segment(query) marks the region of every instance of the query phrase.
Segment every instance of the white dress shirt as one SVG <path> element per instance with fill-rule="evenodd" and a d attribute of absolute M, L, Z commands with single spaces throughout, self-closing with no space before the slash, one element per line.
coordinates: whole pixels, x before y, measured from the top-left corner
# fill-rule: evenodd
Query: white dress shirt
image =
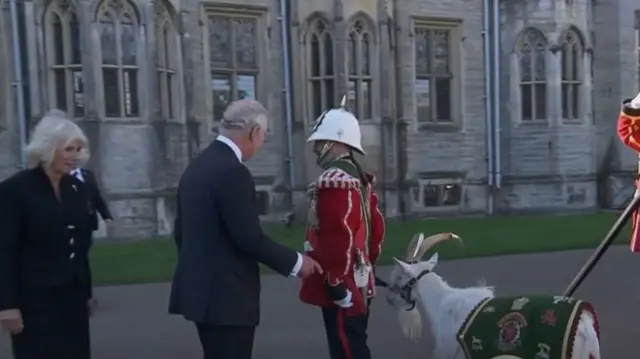
<path fill-rule="evenodd" d="M 242 161 L 242 153 L 240 149 L 232 140 L 227 137 L 219 134 L 216 140 L 221 142 L 225 144 L 231 148 L 236 156 L 241 163 Z M 302 255 L 299 253 L 297 253 L 298 256 L 297 261 L 290 273 L 291 276 L 296 276 L 298 275 L 302 265 L 303 259 Z"/>
<path fill-rule="evenodd" d="M 82 182 L 85 182 L 84 175 L 83 177 L 82 170 L 79 168 L 77 168 L 71 171 L 71 175 L 72 175 Z"/>

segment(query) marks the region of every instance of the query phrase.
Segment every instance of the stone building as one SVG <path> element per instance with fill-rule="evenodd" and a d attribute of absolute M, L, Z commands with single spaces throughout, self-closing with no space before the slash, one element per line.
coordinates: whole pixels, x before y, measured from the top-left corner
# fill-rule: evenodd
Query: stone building
<path fill-rule="evenodd" d="M 306 184 L 319 173 L 304 141 L 316 116 L 348 94 L 348 106 L 362 122 L 366 167 L 377 174 L 386 213 L 390 216 L 413 215 L 431 216 L 463 213 L 584 210 L 621 206 L 632 192 L 636 155 L 620 144 L 614 133 L 621 98 L 631 97 L 640 90 L 640 4 L 635 0 L 500 0 L 497 16 L 485 18 L 499 24 L 499 47 L 486 58 L 483 0 L 288 0 L 289 11 L 283 19 L 279 0 L 232 0 L 221 2 L 190 0 L 28 0 L 20 2 L 22 61 L 28 128 L 51 107 L 67 111 L 86 131 L 91 142 L 91 162 L 116 218 L 107 236 L 138 237 L 169 233 L 173 216 L 175 190 L 179 176 L 191 157 L 215 137 L 216 126 L 228 101 L 253 96 L 270 108 L 272 123 L 265 149 L 249 163 L 258 187 L 258 202 L 267 220 L 291 209 L 304 214 Z M 0 27 L 0 179 L 20 169 L 20 131 L 14 96 L 13 49 L 8 4 L 4 1 Z M 291 78 L 292 112 L 287 111 L 285 79 Z M 281 21 L 288 20 L 290 32 L 283 42 Z M 494 87 L 484 86 L 494 74 Z"/>

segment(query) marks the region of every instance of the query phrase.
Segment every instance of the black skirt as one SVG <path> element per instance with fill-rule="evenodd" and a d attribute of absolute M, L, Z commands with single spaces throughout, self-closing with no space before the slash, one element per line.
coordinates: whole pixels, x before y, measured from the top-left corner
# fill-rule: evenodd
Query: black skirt
<path fill-rule="evenodd" d="M 14 359 L 90 359 L 90 337 L 87 288 L 79 283 L 73 283 L 65 286 L 21 292 L 20 304 L 23 318 L 24 328 L 23 333 L 12 336 L 12 346 Z"/>

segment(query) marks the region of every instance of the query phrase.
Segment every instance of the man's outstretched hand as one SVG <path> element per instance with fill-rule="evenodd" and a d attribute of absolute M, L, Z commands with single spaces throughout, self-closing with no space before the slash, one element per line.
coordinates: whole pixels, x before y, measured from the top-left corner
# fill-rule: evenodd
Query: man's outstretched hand
<path fill-rule="evenodd" d="M 313 259 L 303 254 L 303 259 L 301 267 L 298 276 L 302 278 L 305 278 L 311 275 L 316 274 L 322 274 L 323 271 L 320 265 Z"/>

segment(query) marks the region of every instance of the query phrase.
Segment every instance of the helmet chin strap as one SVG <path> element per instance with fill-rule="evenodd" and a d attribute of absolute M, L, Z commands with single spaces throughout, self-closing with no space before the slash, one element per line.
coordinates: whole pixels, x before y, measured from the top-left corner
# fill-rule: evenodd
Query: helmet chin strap
<path fill-rule="evenodd" d="M 323 146 L 319 152 L 318 155 L 316 163 L 322 168 L 326 168 L 333 160 L 333 158 L 331 158 L 331 150 L 334 146 L 334 142 L 327 141 Z"/>
<path fill-rule="evenodd" d="M 326 169 L 329 165 L 331 163 L 336 160 L 352 156 L 351 151 L 336 155 L 332 155 L 331 151 L 336 143 L 328 141 L 324 144 L 322 148 L 319 152 L 317 160 L 317 163 L 321 168 Z"/>

